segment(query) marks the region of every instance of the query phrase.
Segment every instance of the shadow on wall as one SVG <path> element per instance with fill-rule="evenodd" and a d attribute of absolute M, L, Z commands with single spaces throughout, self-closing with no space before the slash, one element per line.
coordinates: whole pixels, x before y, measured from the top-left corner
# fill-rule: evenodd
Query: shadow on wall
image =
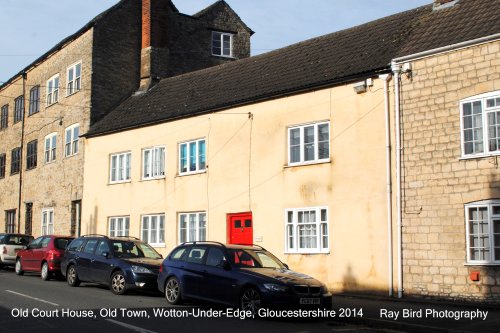
<path fill-rule="evenodd" d="M 347 265 L 347 272 L 344 274 L 342 282 L 342 291 L 345 292 L 350 292 L 359 290 L 359 286 L 358 282 L 354 276 L 353 274 L 351 265 Z"/>
<path fill-rule="evenodd" d="M 86 234 L 96 234 L 97 232 L 98 211 L 98 206 L 94 206 L 94 213 L 90 215 L 89 220 L 89 221 L 86 226 Z"/>

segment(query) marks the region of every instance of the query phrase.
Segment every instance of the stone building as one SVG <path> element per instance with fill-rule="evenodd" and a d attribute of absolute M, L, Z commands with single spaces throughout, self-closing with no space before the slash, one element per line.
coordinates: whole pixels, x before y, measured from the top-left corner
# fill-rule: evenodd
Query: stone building
<path fill-rule="evenodd" d="M 462 1 L 440 1 L 429 16 L 416 29 L 393 63 L 400 81 L 401 143 L 401 197 L 403 286 L 406 294 L 457 299 L 469 299 L 498 302 L 500 297 L 500 171 L 498 167 L 500 122 L 500 2 L 487 0 Z M 451 22 L 462 22 L 452 26 Z"/>
<path fill-rule="evenodd" d="M 134 93 L 144 93 L 162 78 L 233 61 L 250 56 L 250 37 L 253 33 L 224 1 L 220 1 L 192 16 L 181 14 L 170 0 L 123 0 L 96 17 L 78 31 L 65 39 L 0 86 L 0 191 L 1 231 L 20 232 L 36 235 L 53 233 L 74 235 L 79 233 L 81 212 L 85 139 L 81 137 L 93 123 L 97 122 L 113 108 Z"/>

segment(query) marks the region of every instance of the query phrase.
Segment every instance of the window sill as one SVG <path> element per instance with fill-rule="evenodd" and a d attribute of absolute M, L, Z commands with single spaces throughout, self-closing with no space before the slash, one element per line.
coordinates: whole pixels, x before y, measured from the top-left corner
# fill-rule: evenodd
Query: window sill
<path fill-rule="evenodd" d="M 500 156 L 500 150 L 499 152 L 495 152 L 486 154 L 479 154 L 468 156 L 462 156 L 458 159 L 461 160 L 466 160 L 479 159 L 493 157 Z"/>
<path fill-rule="evenodd" d="M 64 159 L 70 158 L 78 155 L 78 153 L 73 153 L 75 154 L 72 154 L 64 156 Z"/>
<path fill-rule="evenodd" d="M 205 169 L 203 170 L 197 171 L 185 173 L 179 174 L 177 174 L 177 177 L 181 177 L 193 175 L 206 173 L 207 171 L 207 169 Z"/>
<path fill-rule="evenodd" d="M 51 160 L 53 161 L 44 162 L 44 165 L 50 165 L 55 163 L 57 161 L 55 160 Z"/>
<path fill-rule="evenodd" d="M 34 116 L 35 115 L 39 113 L 39 111 L 35 111 L 37 112 L 29 113 L 28 112 L 28 117 Z"/>
<path fill-rule="evenodd" d="M 145 182 L 157 180 L 162 180 L 166 179 L 166 176 L 162 176 L 160 177 L 155 177 L 147 178 L 143 178 L 139 181 L 144 182 Z"/>
<path fill-rule="evenodd" d="M 233 56 L 228 56 L 216 54 L 212 54 L 213 57 L 228 59 L 232 59 L 235 60 L 238 59 Z"/>
<path fill-rule="evenodd" d="M 464 266 L 470 267 L 473 266 L 500 266 L 500 263 L 464 263 Z"/>
<path fill-rule="evenodd" d="M 79 90 L 77 90 L 71 93 L 72 94 L 68 94 L 64 97 L 68 97 L 72 96 L 81 91 L 81 89 Z"/>
<path fill-rule="evenodd" d="M 58 104 L 58 101 L 55 102 L 51 104 L 47 104 L 45 108 L 47 109 L 48 108 L 54 105 Z"/>
<path fill-rule="evenodd" d="M 327 164 L 331 163 L 331 162 L 330 158 L 329 160 L 325 160 L 308 162 L 302 163 L 292 164 L 288 164 L 284 166 L 285 169 L 288 168 L 300 167 L 305 166 L 318 165 L 323 164 Z"/>
<path fill-rule="evenodd" d="M 287 255 L 329 255 L 330 253 L 330 251 L 326 251 L 308 252 L 295 252 L 285 251 L 284 254 Z"/>
<path fill-rule="evenodd" d="M 149 244 L 151 247 L 156 248 L 165 248 L 166 246 L 166 244 L 164 243 L 152 243 L 154 244 Z"/>
<path fill-rule="evenodd" d="M 123 184 L 131 183 L 131 180 L 123 180 L 125 181 L 121 181 L 109 182 L 108 185 L 112 185 Z"/>

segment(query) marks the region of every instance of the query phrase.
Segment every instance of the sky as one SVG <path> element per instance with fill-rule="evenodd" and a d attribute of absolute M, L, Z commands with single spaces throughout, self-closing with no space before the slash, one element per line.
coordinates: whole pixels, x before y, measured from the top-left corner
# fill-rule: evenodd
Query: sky
<path fill-rule="evenodd" d="M 251 40 L 251 54 L 256 55 L 312 38 L 354 26 L 396 13 L 432 3 L 432 0 L 225 0 L 255 33 Z M 10 78 L 66 37 L 77 31 L 93 18 L 119 1 L 118 0 L 0 0 L 0 84 Z M 217 0 L 172 0 L 180 12 L 191 15 L 207 7 Z"/>

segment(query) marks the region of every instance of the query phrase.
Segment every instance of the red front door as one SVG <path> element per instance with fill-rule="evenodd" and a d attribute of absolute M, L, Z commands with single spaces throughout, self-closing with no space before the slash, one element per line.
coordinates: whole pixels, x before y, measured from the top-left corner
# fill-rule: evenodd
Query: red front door
<path fill-rule="evenodd" d="M 248 245 L 253 245 L 253 226 L 252 215 L 251 211 L 246 213 L 228 214 L 227 219 L 228 226 L 227 229 L 227 243 L 231 244 Z"/>

